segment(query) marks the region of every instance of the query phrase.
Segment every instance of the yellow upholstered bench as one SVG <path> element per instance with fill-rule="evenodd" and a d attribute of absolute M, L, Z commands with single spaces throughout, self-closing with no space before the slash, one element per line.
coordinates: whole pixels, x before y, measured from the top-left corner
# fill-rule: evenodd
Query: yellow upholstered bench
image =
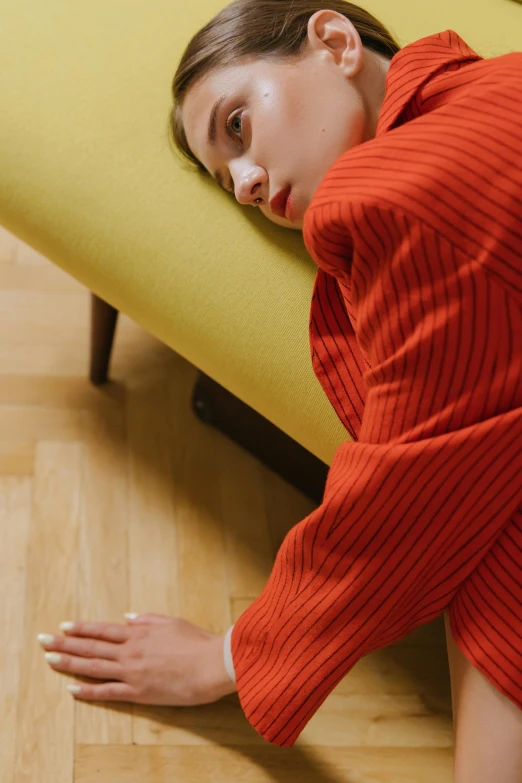
<path fill-rule="evenodd" d="M 204 419 L 221 427 L 320 503 L 327 470 L 336 449 L 348 437 L 312 371 L 308 333 L 309 312 L 316 267 L 306 251 L 301 234 L 269 223 L 258 210 L 244 209 L 212 183 L 183 168 L 168 145 L 167 122 L 171 102 L 170 85 L 181 54 L 192 35 L 226 4 L 223 0 L 195 0 L 191 3 L 127 0 L 45 0 L 14 0 L 2 3 L 0 29 L 0 223 L 93 291 L 93 352 L 91 378 L 96 384 L 105 380 L 114 318 L 120 309 L 202 371 L 193 409 Z M 402 44 L 451 27 L 485 57 L 520 49 L 522 7 L 511 0 L 440 0 L 436 5 L 420 0 L 371 0 L 362 4 L 389 27 Z"/>

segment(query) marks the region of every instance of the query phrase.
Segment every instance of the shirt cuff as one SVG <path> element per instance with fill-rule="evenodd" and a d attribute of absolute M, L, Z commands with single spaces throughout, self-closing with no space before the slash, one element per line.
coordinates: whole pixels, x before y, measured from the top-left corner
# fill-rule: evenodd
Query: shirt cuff
<path fill-rule="evenodd" d="M 224 640 L 224 661 L 226 670 L 232 681 L 236 681 L 234 666 L 232 658 L 231 645 L 231 637 L 234 626 L 233 624 L 226 633 Z"/>

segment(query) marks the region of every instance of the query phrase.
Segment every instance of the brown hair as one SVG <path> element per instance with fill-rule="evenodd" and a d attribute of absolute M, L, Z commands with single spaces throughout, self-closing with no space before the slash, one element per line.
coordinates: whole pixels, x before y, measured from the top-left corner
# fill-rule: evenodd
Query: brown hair
<path fill-rule="evenodd" d="M 194 84 L 213 70 L 237 64 L 243 57 L 256 56 L 266 59 L 289 59 L 300 56 L 305 49 L 308 36 L 307 26 L 310 18 L 315 12 L 325 9 L 335 11 L 347 17 L 353 24 L 366 48 L 391 59 L 401 48 L 386 27 L 367 11 L 360 7 L 344 0 L 235 0 L 224 8 L 193 37 L 185 49 L 172 83 L 172 93 L 174 104 L 169 113 L 168 136 L 181 156 L 195 165 L 200 172 L 208 174 L 207 170 L 190 150 L 183 125 L 181 114 L 182 103 L 188 91 Z"/>

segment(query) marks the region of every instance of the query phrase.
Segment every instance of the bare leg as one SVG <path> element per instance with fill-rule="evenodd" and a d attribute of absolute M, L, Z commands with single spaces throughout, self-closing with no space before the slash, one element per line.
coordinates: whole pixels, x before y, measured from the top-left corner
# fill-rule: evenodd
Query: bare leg
<path fill-rule="evenodd" d="M 522 783 L 522 711 L 493 685 L 463 654 L 453 638 L 447 611 L 444 615 L 450 669 L 455 733 L 455 752 L 454 783 Z"/>

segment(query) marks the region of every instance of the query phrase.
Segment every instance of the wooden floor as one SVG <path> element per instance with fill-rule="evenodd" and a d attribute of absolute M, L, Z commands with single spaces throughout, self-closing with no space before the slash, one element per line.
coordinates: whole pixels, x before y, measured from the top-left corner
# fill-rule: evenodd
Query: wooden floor
<path fill-rule="evenodd" d="M 442 615 L 397 644 L 363 658 L 324 703 L 291 750 L 271 746 L 256 733 L 242 713 L 236 693 L 210 706 L 174 709 L 75 702 L 64 686 L 71 680 L 49 669 L 36 634 L 57 632 L 60 621 L 75 619 L 122 622 L 124 612 L 159 612 L 183 618 L 222 634 L 264 588 L 278 548 L 287 531 L 314 509 L 310 501 L 220 433 L 196 419 L 189 404 L 197 369 L 120 314 L 109 385 L 97 389 L 88 382 L 89 291 L 65 273 L 0 227 L 0 672 L 0 783 L 216 783 L 276 781 L 298 783 L 450 783 L 454 749 L 449 672 Z"/>

